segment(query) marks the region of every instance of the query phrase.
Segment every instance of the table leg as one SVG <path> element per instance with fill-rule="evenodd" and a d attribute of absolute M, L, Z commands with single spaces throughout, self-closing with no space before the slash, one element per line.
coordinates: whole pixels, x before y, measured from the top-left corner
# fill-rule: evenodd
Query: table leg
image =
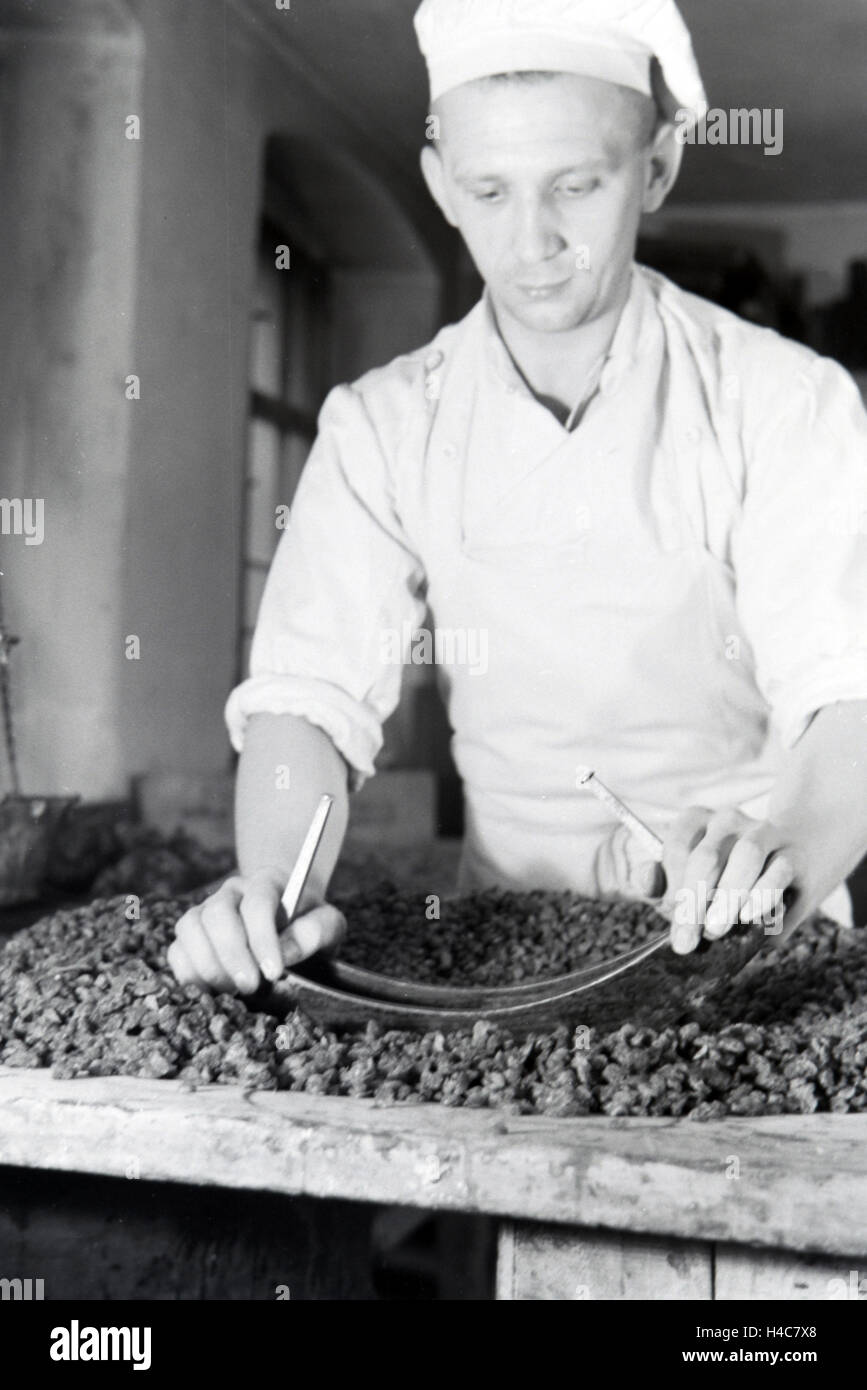
<path fill-rule="evenodd" d="M 520 1222 L 503 1223 L 499 1232 L 496 1299 L 529 1301 L 556 1300 L 711 1300 L 713 1296 L 713 1250 L 708 1243 L 681 1241 L 657 1237 Z"/>

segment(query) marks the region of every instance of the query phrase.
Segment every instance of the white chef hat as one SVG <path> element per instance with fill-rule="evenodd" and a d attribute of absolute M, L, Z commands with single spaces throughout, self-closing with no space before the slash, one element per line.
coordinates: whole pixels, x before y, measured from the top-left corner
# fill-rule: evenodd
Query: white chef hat
<path fill-rule="evenodd" d="M 428 66 L 432 101 L 451 89 L 478 78 L 517 71 L 567 72 L 596 77 L 652 95 L 651 61 L 655 56 L 675 105 L 697 123 L 707 112 L 707 101 L 688 30 L 674 0 L 423 0 L 415 18 L 416 33 Z"/>

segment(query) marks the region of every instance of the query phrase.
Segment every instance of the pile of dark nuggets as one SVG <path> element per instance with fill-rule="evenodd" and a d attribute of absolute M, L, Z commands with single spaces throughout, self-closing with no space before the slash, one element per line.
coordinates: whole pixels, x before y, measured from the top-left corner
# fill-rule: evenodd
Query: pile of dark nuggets
<path fill-rule="evenodd" d="M 176 984 L 165 963 L 177 917 L 204 893 L 172 898 L 144 897 L 138 921 L 128 921 L 123 896 L 56 913 L 13 937 L 0 952 L 0 1064 L 16 1067 L 50 1067 L 57 1078 L 112 1076 L 174 1078 L 195 1087 L 211 1083 L 371 1099 L 382 1104 L 424 1102 L 564 1117 L 592 1114 L 714 1117 L 867 1110 L 867 932 L 849 931 L 817 918 L 777 947 L 757 978 L 730 981 L 688 1023 L 657 1029 L 626 1026 L 605 1034 L 562 1026 L 519 1039 L 486 1022 L 456 1033 L 384 1031 L 370 1022 L 364 1029 L 327 1031 L 297 1011 L 282 1022 L 227 995 L 213 997 Z M 347 962 L 405 978 L 457 985 L 506 984 L 559 974 L 609 957 L 659 932 L 661 919 L 642 904 L 604 904 L 560 893 L 489 891 L 442 904 L 441 920 L 431 921 L 427 897 L 383 885 L 340 901 L 351 928 L 342 952 Z"/>

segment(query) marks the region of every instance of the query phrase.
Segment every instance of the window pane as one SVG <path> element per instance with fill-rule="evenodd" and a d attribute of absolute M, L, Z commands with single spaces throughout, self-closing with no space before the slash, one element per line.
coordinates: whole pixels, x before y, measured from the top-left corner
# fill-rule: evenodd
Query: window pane
<path fill-rule="evenodd" d="M 246 531 L 244 547 L 245 560 L 256 560 L 267 563 L 271 560 L 278 537 L 275 522 L 275 510 L 280 500 L 281 439 L 279 431 L 275 425 L 265 421 L 255 419 L 250 421 L 248 433 L 248 452 L 246 490 Z"/>
<path fill-rule="evenodd" d="M 246 567 L 244 581 L 244 600 L 243 623 L 245 629 L 250 630 L 254 629 L 267 577 L 267 571 Z"/>
<path fill-rule="evenodd" d="M 253 388 L 267 394 L 280 396 L 282 388 L 283 366 L 284 307 L 281 275 L 289 275 L 290 271 L 280 271 L 276 268 L 272 251 L 267 248 L 261 254 L 258 262 L 251 317 L 250 340 L 250 380 Z"/>
<path fill-rule="evenodd" d="M 323 368 L 322 357 L 324 337 L 326 330 L 326 301 L 324 280 L 320 278 L 320 272 L 302 262 L 291 272 L 292 280 L 287 286 L 285 305 L 286 318 L 285 397 L 288 403 L 310 411 L 318 411 L 321 401 Z"/>
<path fill-rule="evenodd" d="M 243 631 L 242 635 L 240 659 L 241 661 L 241 672 L 244 677 L 248 675 L 250 667 L 250 655 L 252 643 L 252 634 Z"/>
<path fill-rule="evenodd" d="M 277 507 L 291 506 L 311 445 L 308 437 L 329 384 L 330 342 L 328 271 L 291 244 L 293 239 L 265 220 L 257 259 L 250 320 L 250 386 L 253 399 L 247 439 L 242 585 L 243 619 L 239 636 L 239 652 L 246 671 L 251 637 L 268 568 L 284 531 L 278 528 Z M 275 262 L 277 244 L 289 245 L 289 265 L 278 270 Z M 282 405 L 304 413 L 301 421 Z"/>
<path fill-rule="evenodd" d="M 291 505 L 302 470 L 311 450 L 311 442 L 298 434 L 288 434 L 283 440 L 283 451 L 279 502 L 284 504 Z"/>

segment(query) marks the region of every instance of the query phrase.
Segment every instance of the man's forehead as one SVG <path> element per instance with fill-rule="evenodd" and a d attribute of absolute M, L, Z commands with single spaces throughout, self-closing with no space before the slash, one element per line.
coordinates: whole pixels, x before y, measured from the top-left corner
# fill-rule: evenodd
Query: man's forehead
<path fill-rule="evenodd" d="M 564 72 L 515 70 L 471 80 L 444 93 L 433 104 L 439 109 L 472 102 L 477 104 L 538 98 L 577 101 L 595 109 L 619 107 L 629 103 L 640 103 L 651 99 L 626 87 L 592 76 Z"/>
<path fill-rule="evenodd" d="M 481 145 L 502 144 L 568 146 L 574 159 L 602 159 L 623 141 L 631 142 L 637 132 L 646 132 L 656 111 L 652 99 L 630 90 L 597 79 L 570 74 L 513 74 L 473 81 L 444 94 L 434 105 L 440 121 L 440 138 L 444 144 L 469 149 Z"/>
<path fill-rule="evenodd" d="M 616 161 L 611 154 L 601 157 L 584 156 L 579 152 L 529 147 L 523 151 L 506 148 L 499 152 L 482 150 L 460 155 L 451 160 L 451 176 L 459 184 L 472 185 L 492 181 L 527 179 L 543 185 L 571 176 L 587 178 L 606 173 Z"/>

